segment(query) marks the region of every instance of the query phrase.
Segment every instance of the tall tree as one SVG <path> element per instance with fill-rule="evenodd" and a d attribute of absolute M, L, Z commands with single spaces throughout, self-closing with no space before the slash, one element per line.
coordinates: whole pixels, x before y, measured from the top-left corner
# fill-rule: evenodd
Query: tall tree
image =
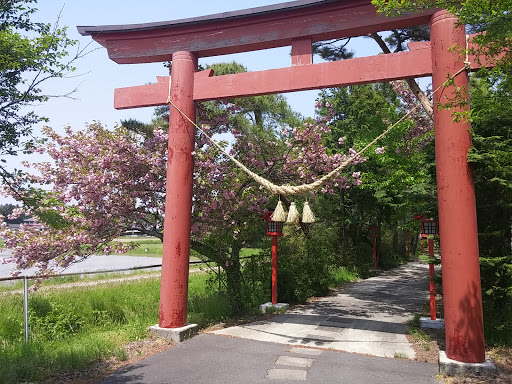
<path fill-rule="evenodd" d="M 348 190 L 342 187 L 336 190 L 335 199 L 337 207 L 333 209 L 338 222 L 340 236 L 341 254 L 344 262 L 358 251 L 353 248 L 367 240 L 367 228 L 369 224 L 378 224 L 383 231 L 398 233 L 404 222 L 421 209 L 418 201 L 430 200 L 433 192 L 431 179 L 426 165 L 426 154 L 425 147 L 432 140 L 431 121 L 422 110 L 416 108 L 415 113 L 408 119 L 398 125 L 384 138 L 379 142 L 379 148 L 366 154 L 366 162 L 358 167 L 355 173 L 362 184 L 360 188 Z M 331 105 L 335 112 L 332 121 L 333 127 L 325 142 L 332 152 L 338 150 L 340 145 L 338 137 L 343 137 L 342 144 L 361 148 L 386 129 L 390 122 L 395 121 L 416 106 L 416 99 L 404 83 L 397 83 L 392 86 L 388 84 L 376 84 L 332 89 L 322 93 L 322 103 Z M 401 254 L 403 249 L 399 247 L 397 235 L 396 243 L 386 245 L 386 254 Z"/>
<path fill-rule="evenodd" d="M 58 28 L 58 22 L 54 25 L 47 23 L 35 22 L 31 19 L 37 9 L 33 7 L 37 0 L 2 0 L 0 6 L 0 155 L 15 155 L 22 144 L 29 144 L 23 140 L 31 137 L 33 124 L 47 120 L 29 109 L 34 104 L 46 101 L 51 96 L 42 91 L 42 84 L 49 79 L 62 77 L 74 70 L 73 61 L 82 55 L 83 51 L 78 49 L 73 56 L 68 57 L 68 49 L 76 45 L 77 41 L 67 38 L 66 28 Z M 7 182 L 10 174 L 0 164 L 0 176 Z"/>
<path fill-rule="evenodd" d="M 408 12 L 420 12 L 425 9 L 433 8 L 446 9 L 459 18 L 462 24 L 472 26 L 473 30 L 487 32 L 479 35 L 474 41 L 479 45 L 478 51 L 489 59 L 494 61 L 499 70 L 510 71 L 512 63 L 512 51 L 510 47 L 512 43 L 512 15 L 510 11 L 512 8 L 512 0 L 468 0 L 464 1 L 448 0 L 417 0 L 413 1 L 409 0 L 372 0 L 372 3 L 378 8 L 379 12 L 389 15 L 397 15 Z M 500 54 L 504 55 L 500 58 L 498 58 Z"/>

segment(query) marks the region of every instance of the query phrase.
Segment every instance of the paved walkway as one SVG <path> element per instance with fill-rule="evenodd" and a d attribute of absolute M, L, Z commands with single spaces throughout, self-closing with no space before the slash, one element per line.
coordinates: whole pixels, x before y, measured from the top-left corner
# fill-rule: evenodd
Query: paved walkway
<path fill-rule="evenodd" d="M 263 321 L 225 329 L 213 333 L 232 336 L 262 341 L 267 341 L 294 345 L 318 347 L 384 357 L 404 356 L 414 359 L 414 352 L 406 339 L 407 323 L 428 299 L 428 266 L 420 263 L 410 263 L 394 270 L 385 272 L 380 276 L 361 281 L 341 290 L 336 295 L 320 299 L 309 304 L 298 307 L 268 321 Z"/>
<path fill-rule="evenodd" d="M 405 337 L 406 323 L 428 298 L 428 267 L 418 263 L 410 263 L 385 274 L 356 283 L 339 291 L 336 295 L 321 299 L 294 309 L 270 320 L 225 329 L 197 336 L 166 351 L 119 370 L 110 375 L 102 384 L 123 383 L 171 384 L 194 383 L 228 384 L 233 383 L 344 383 L 351 384 L 440 383 L 435 379 L 437 365 L 389 358 L 399 354 L 413 357 L 414 353 Z"/>

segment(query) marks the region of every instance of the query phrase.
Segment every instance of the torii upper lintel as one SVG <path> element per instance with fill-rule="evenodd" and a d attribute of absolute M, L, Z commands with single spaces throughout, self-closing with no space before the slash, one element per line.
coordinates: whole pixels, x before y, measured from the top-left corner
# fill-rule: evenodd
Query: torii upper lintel
<path fill-rule="evenodd" d="M 114 61 L 121 64 L 142 63 L 169 61 L 173 53 L 179 51 L 193 52 L 197 58 L 258 50 L 292 45 L 292 41 L 307 38 L 314 42 L 336 38 L 360 36 L 380 31 L 409 27 L 428 23 L 434 11 L 429 11 L 419 14 L 409 14 L 394 18 L 378 15 L 370 0 L 299 0 L 280 4 L 194 18 L 164 22 L 126 25 L 79 26 L 78 31 L 83 35 L 89 35 L 107 49 L 109 57 Z"/>

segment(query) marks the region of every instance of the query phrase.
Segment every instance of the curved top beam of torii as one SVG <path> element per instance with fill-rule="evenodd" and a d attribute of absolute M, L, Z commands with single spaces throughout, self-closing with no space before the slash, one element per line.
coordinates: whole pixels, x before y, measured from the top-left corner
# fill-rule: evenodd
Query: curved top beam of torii
<path fill-rule="evenodd" d="M 336 38 L 359 36 L 380 31 L 414 26 L 428 23 L 434 11 L 430 10 L 417 14 L 409 14 L 394 18 L 378 15 L 370 0 L 299 0 L 290 2 L 199 17 L 171 21 L 125 25 L 79 26 L 78 31 L 83 35 L 89 35 L 106 48 L 111 59 L 119 64 L 141 63 L 169 61 L 173 52 L 186 51 L 194 53 L 198 57 L 203 57 L 235 53 L 293 45 L 292 41 L 307 38 L 313 42 Z"/>

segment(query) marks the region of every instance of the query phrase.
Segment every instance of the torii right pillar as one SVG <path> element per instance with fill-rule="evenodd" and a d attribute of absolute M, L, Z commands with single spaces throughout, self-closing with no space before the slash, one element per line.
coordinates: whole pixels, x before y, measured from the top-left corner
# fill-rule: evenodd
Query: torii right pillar
<path fill-rule="evenodd" d="M 470 134 L 470 124 L 467 120 L 453 121 L 453 112 L 469 111 L 468 84 L 467 72 L 463 71 L 456 76 L 453 84 L 443 88 L 434 94 L 435 146 L 439 221 L 440 233 L 446 344 L 446 354 L 449 359 L 464 363 L 481 363 L 485 361 L 485 355 L 482 305 L 475 195 L 472 169 L 467 162 L 467 154 L 471 145 Z M 454 46 L 466 48 L 466 38 L 464 26 L 457 26 L 458 19 L 446 11 L 438 11 L 431 19 L 432 74 L 433 89 L 437 89 L 452 75 L 462 68 L 464 64 L 459 50 L 453 50 Z M 439 105 L 445 104 L 454 97 L 456 89 L 463 90 L 464 103 L 449 109 L 438 109 Z"/>

